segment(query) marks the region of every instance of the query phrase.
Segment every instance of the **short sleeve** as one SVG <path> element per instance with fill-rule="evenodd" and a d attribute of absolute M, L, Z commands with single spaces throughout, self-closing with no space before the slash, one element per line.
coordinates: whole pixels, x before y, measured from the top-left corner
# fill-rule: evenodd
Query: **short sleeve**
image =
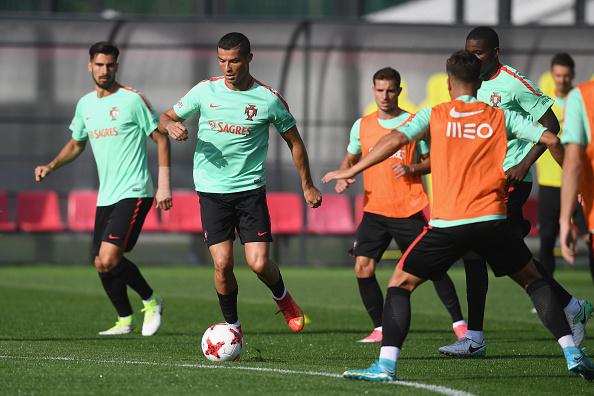
<path fill-rule="evenodd" d="M 159 120 L 158 115 L 148 100 L 143 95 L 139 94 L 139 98 L 136 104 L 136 118 L 139 128 L 148 136 L 157 129 Z"/>
<path fill-rule="evenodd" d="M 509 110 L 504 110 L 504 114 L 507 134 L 510 139 L 516 138 L 522 140 L 528 141 L 532 143 L 538 143 L 542 135 L 546 130 L 546 128 L 536 121 L 530 119 L 515 111 Z"/>
<path fill-rule="evenodd" d="M 189 118 L 194 114 L 200 111 L 200 100 L 202 93 L 206 86 L 207 82 L 200 82 L 191 89 L 181 98 L 172 107 L 177 116 L 185 120 Z"/>
<path fill-rule="evenodd" d="M 407 122 L 403 125 L 398 128 L 397 127 L 398 131 L 405 135 L 410 141 L 417 140 L 425 135 L 429 129 L 432 107 L 426 107 L 421 110 L 417 113 Z"/>
<path fill-rule="evenodd" d="M 360 131 L 361 119 L 359 118 L 352 126 L 350 132 L 349 145 L 348 143 L 347 151 L 352 154 L 356 155 L 361 154 Z"/>
<path fill-rule="evenodd" d="M 85 130 L 84 119 L 82 113 L 82 106 L 80 100 L 76 107 L 75 114 L 70 124 L 69 128 L 72 133 L 71 135 L 74 140 L 80 141 L 84 141 L 88 140 L 88 135 Z"/>
<path fill-rule="evenodd" d="M 522 109 L 528 113 L 536 121 L 540 120 L 547 110 L 553 106 L 554 100 L 548 96 L 543 94 L 530 80 L 518 73 L 516 73 L 516 80 L 517 78 L 515 93 L 515 98 Z"/>
<path fill-rule="evenodd" d="M 563 144 L 578 144 L 584 147 L 588 145 L 588 131 L 586 128 L 583 100 L 581 93 L 576 87 L 568 94 L 565 110 L 565 120 L 563 134 L 561 138 Z"/>
<path fill-rule="evenodd" d="M 269 110 L 269 120 L 275 127 L 279 133 L 283 133 L 294 127 L 296 125 L 296 121 L 292 114 L 290 113 L 289 108 L 286 102 L 278 92 L 271 90 L 272 94 L 272 99 Z"/>
<path fill-rule="evenodd" d="M 425 137 L 418 140 L 418 142 L 416 148 L 417 151 L 420 156 L 424 156 L 428 154 L 429 154 L 430 150 L 429 144 Z"/>

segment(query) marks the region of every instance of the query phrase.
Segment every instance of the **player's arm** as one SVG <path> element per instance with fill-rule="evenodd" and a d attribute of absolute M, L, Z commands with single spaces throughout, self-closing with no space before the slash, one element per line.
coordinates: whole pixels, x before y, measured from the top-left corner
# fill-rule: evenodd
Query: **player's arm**
<path fill-rule="evenodd" d="M 305 146 L 295 125 L 282 134 L 281 135 L 287 144 L 291 152 L 293 160 L 298 171 L 300 177 L 305 199 L 309 207 L 316 208 L 320 206 L 322 202 L 322 194 L 314 185 L 312 180 L 308 156 Z"/>
<path fill-rule="evenodd" d="M 572 222 L 572 217 L 577 200 L 579 185 L 579 177 L 582 170 L 582 163 L 581 159 L 583 148 L 578 144 L 568 144 L 565 150 L 565 155 L 563 163 L 563 168 L 561 192 L 561 196 L 560 217 L 559 221 L 560 225 L 560 235 L 561 251 L 563 256 L 569 263 L 574 264 L 575 260 L 574 256 L 577 249 L 577 237 L 573 231 Z"/>
<path fill-rule="evenodd" d="M 170 185 L 170 143 L 168 137 L 155 130 L 150 135 L 152 140 L 157 144 L 158 164 L 158 187 L 155 196 L 156 206 L 163 210 L 169 210 L 172 206 L 172 197 Z"/>
<path fill-rule="evenodd" d="M 339 168 L 341 170 L 350 168 L 360 160 L 362 154 L 353 154 L 347 151 L 343 159 Z M 334 188 L 337 193 L 342 193 L 348 189 L 351 185 L 355 183 L 355 178 L 350 178 L 348 179 L 339 179 L 337 180 Z"/>
<path fill-rule="evenodd" d="M 168 135 L 176 140 L 180 141 L 187 140 L 188 136 L 188 131 L 183 123 L 184 119 L 183 119 L 176 114 L 173 108 L 169 108 L 169 109 L 160 115 L 159 120 L 158 128 L 158 132 L 164 135 Z"/>
<path fill-rule="evenodd" d="M 45 165 L 37 166 L 34 171 L 35 175 L 35 180 L 39 182 L 43 180 L 48 174 L 73 161 L 83 152 L 86 146 L 86 140 L 79 141 L 71 138 L 64 146 L 58 154 L 52 161 Z"/>

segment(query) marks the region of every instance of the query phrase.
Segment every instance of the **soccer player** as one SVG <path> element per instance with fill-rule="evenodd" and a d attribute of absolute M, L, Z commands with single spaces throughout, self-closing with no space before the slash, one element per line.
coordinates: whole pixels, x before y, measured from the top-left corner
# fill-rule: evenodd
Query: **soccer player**
<path fill-rule="evenodd" d="M 561 167 L 554 160 L 549 152 L 545 152 L 536 163 L 539 187 L 538 192 L 539 201 L 538 210 L 540 246 L 540 263 L 553 276 L 556 266 L 554 252 L 555 243 L 559 230 L 560 202 L 560 189 L 562 176 Z M 573 87 L 573 81 L 575 74 L 575 63 L 569 54 L 565 53 L 554 54 L 551 63 L 550 71 L 555 87 L 555 103 L 552 108 L 563 130 L 564 110 L 567 96 Z M 581 206 L 577 205 L 573 216 L 574 220 L 580 231 L 580 235 L 588 234 Z"/>
<path fill-rule="evenodd" d="M 358 227 L 352 252 L 355 257 L 355 272 L 362 301 L 374 325 L 374 330 L 359 342 L 382 342 L 382 322 L 383 300 L 382 292 L 375 276 L 375 268 L 392 239 L 396 241 L 401 251 L 405 251 L 427 224 L 422 211 L 429 203 L 420 175 L 429 173 L 428 148 L 423 140 L 405 146 L 387 160 L 376 166 L 368 169 L 363 173 L 365 194 L 362 220 Z M 402 125 L 413 116 L 399 107 L 398 97 L 402 89 L 400 85 L 401 78 L 399 72 L 389 67 L 378 70 L 372 77 L 374 97 L 378 110 L 357 120 L 351 128 L 350 139 L 346 154 L 341 164 L 341 169 L 348 169 L 369 153 L 379 138 Z M 451 315 L 454 333 L 459 340 L 466 336 L 466 323 L 463 319 L 459 302 L 453 282 L 446 274 L 442 279 L 434 282 L 435 289 Z M 356 180 L 348 179 L 336 181 L 335 192 L 342 193 Z M 420 163 L 422 156 L 425 160 Z"/>
<path fill-rule="evenodd" d="M 391 381 L 396 379 L 396 370 L 401 348 L 409 329 L 411 318 L 410 295 L 425 279 L 438 279 L 467 251 L 472 250 L 488 261 L 496 276 L 507 275 L 526 290 L 546 328 L 555 336 L 563 350 L 569 371 L 590 379 L 594 378 L 594 366 L 575 343 L 559 302 L 550 285 L 537 270 L 522 236 L 512 230 L 512 225 L 506 219 L 505 192 L 506 176 L 502 169 L 509 137 L 520 138 L 547 145 L 556 157 L 562 156 L 562 149 L 556 135 L 516 112 L 494 108 L 476 99 L 481 65 L 479 59 L 469 52 L 462 50 L 453 54 L 447 61 L 448 88 L 452 101 L 421 110 L 410 122 L 380 139 L 372 152 L 351 168 L 327 173 L 321 181 L 351 178 L 363 170 L 384 160 L 405 145 L 428 134 L 431 146 L 431 167 L 433 178 L 433 199 L 430 224 L 409 247 L 399 262 L 390 280 L 385 303 L 383 324 L 384 334 L 379 359 L 367 369 L 346 371 L 342 376 L 352 379 L 374 381 Z"/>
<path fill-rule="evenodd" d="M 565 156 L 563 166 L 563 177 L 561 189 L 560 234 L 562 253 L 565 259 L 573 265 L 576 245 L 576 238 L 572 231 L 571 216 L 574 211 L 577 194 L 580 193 L 589 231 L 589 263 L 592 276 L 594 281 L 594 257 L 593 253 L 594 239 L 594 142 L 592 135 L 594 128 L 594 82 L 586 82 L 579 85 L 569 93 L 566 108 L 565 128 L 562 140 L 565 145 Z"/>
<path fill-rule="evenodd" d="M 223 36 L 218 43 L 217 57 L 222 76 L 202 81 L 195 86 L 171 108 L 161 115 L 159 131 L 178 140 L 187 140 L 188 132 L 182 122 L 193 114 L 199 113 L 198 137 L 194 158 L 194 184 L 200 198 L 201 215 L 204 237 L 214 263 L 214 282 L 221 310 L 227 323 L 240 329 L 237 308 L 238 285 L 233 271 L 233 244 L 236 230 L 243 245 L 248 265 L 267 286 L 291 330 L 295 332 L 302 331 L 304 324 L 304 314 L 285 287 L 279 268 L 269 257 L 269 246 L 272 241 L 269 214 L 266 201 L 266 181 L 264 165 L 268 149 L 269 125 L 273 124 L 288 145 L 300 177 L 305 201 L 309 207 L 316 208 L 322 203 L 322 196 L 312 183 L 306 149 L 296 127 L 296 122 L 284 100 L 278 92 L 256 80 L 250 73 L 249 65 L 253 57 L 249 40 L 244 34 L 233 32 Z"/>
<path fill-rule="evenodd" d="M 105 291 L 117 312 L 118 318 L 115 326 L 98 334 L 103 335 L 117 335 L 130 333 L 137 325 L 127 293 L 128 285 L 144 300 L 142 335 L 150 336 L 156 333 L 160 326 L 163 301 L 152 289 L 136 265 L 124 256 L 125 252 L 131 251 L 137 241 L 147 214 L 156 198 L 156 205 L 163 210 L 171 209 L 172 204 L 169 180 L 170 148 L 168 139 L 157 132 L 158 116 L 144 96 L 131 88 L 120 85 L 116 80 L 119 50 L 110 42 L 99 42 L 92 45 L 89 50 L 90 59 L 88 69 L 94 82 L 94 90 L 81 98 L 78 102 L 73 120 L 70 125 L 72 136 L 70 140 L 50 163 L 35 168 L 35 179 L 40 182 L 52 172 L 76 159 L 90 142 L 98 169 L 99 185 L 92 251 L 94 263 Z M 159 171 L 158 188 L 155 195 L 147 164 L 146 145 L 147 136 L 157 143 Z"/>
<path fill-rule="evenodd" d="M 553 100 L 544 94 L 528 79 L 510 66 L 501 64 L 499 60 L 499 39 L 497 34 L 491 27 L 476 27 L 468 35 L 466 41 L 466 50 L 476 55 L 482 61 L 481 74 L 482 84 L 478 90 L 477 99 L 494 107 L 518 112 L 524 116 L 543 125 L 550 131 L 555 133 L 559 132 L 559 124 L 551 108 Z M 531 228 L 530 223 L 523 218 L 522 207 L 529 197 L 532 186 L 531 166 L 547 148 L 543 145 L 511 137 L 509 141 L 503 168 L 508 178 L 507 217 L 513 230 L 525 237 Z M 483 322 L 488 281 L 486 262 L 473 251 L 464 255 L 464 262 L 467 278 L 468 324 L 467 338 L 439 348 L 439 352 L 452 356 L 485 355 L 486 349 L 483 332 Z M 535 265 L 551 283 L 564 309 L 576 342 L 580 346 L 585 334 L 585 322 L 592 312 L 592 306 L 588 301 L 576 299 L 557 282 L 550 275 L 536 260 Z"/>

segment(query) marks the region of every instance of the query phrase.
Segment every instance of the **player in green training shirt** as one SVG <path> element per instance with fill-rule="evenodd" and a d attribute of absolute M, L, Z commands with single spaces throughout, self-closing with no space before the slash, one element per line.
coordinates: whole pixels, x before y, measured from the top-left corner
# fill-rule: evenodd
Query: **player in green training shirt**
<path fill-rule="evenodd" d="M 137 326 L 127 292 L 128 285 L 137 292 L 143 300 L 144 319 L 141 334 L 148 336 L 155 334 L 161 324 L 162 299 L 154 293 L 137 266 L 122 255 L 132 249 L 140 234 L 145 218 L 153 203 L 155 197 L 157 206 L 165 211 L 172 207 L 169 181 L 170 153 L 169 139 L 156 131 L 158 123 L 157 115 L 143 95 L 132 89 L 120 85 L 116 80 L 118 48 L 109 42 L 98 42 L 89 48 L 90 60 L 88 67 L 95 84 L 95 90 L 80 98 L 70 127 L 72 138 L 52 161 L 35 169 L 36 180 L 41 181 L 50 173 L 76 159 L 90 142 L 98 169 L 99 185 L 92 251 L 94 262 L 103 286 L 119 317 L 114 327 L 98 334 L 103 335 L 116 335 L 129 333 Z M 146 142 L 148 135 L 158 144 L 159 184 L 155 195 L 147 164 Z"/>
<path fill-rule="evenodd" d="M 499 39 L 497 34 L 492 28 L 482 26 L 473 29 L 468 35 L 466 41 L 466 49 L 482 61 L 481 74 L 482 83 L 477 93 L 477 99 L 497 108 L 516 111 L 534 122 L 538 122 L 554 133 L 559 133 L 559 123 L 551 108 L 554 101 L 544 94 L 528 79 L 510 66 L 501 64 L 499 60 Z M 519 139 L 510 139 L 503 167 L 506 174 L 509 186 L 507 201 L 507 218 L 513 229 L 524 237 L 528 234 L 531 224 L 523 218 L 522 207 L 529 197 L 532 186 L 532 179 L 529 172 L 532 165 L 547 148 L 541 144 L 535 144 Z M 440 353 L 456 356 L 469 356 L 479 347 L 486 348 L 483 333 L 483 322 L 488 280 L 485 260 L 472 252 L 463 256 L 467 279 L 468 325 L 467 338 L 450 345 L 439 348 Z M 576 299 L 551 277 L 545 269 L 535 260 L 538 269 L 551 283 L 565 311 L 577 345 L 584 339 L 584 324 L 579 319 L 584 310 L 592 310 L 589 302 Z"/>
<path fill-rule="evenodd" d="M 314 208 L 321 204 L 322 196 L 312 183 L 306 149 L 296 127 L 296 122 L 283 98 L 276 91 L 254 79 L 248 67 L 252 57 L 250 41 L 242 33 L 228 33 L 218 41 L 217 58 L 223 76 L 200 82 L 161 116 L 159 131 L 178 140 L 187 140 L 188 132 L 182 122 L 195 113 L 200 114 L 194 162 L 194 183 L 200 199 L 201 215 L 204 236 L 213 260 L 215 271 L 214 281 L 222 313 L 227 323 L 240 330 L 237 308 L 238 285 L 233 272 L 233 243 L 236 231 L 244 247 L 248 265 L 268 287 L 292 331 L 301 331 L 304 325 L 303 313 L 286 289 L 278 266 L 269 259 L 269 245 L 272 240 L 265 188 L 266 180 L 264 165 L 268 149 L 269 125 L 273 124 L 289 147 L 300 176 L 306 204 Z"/>

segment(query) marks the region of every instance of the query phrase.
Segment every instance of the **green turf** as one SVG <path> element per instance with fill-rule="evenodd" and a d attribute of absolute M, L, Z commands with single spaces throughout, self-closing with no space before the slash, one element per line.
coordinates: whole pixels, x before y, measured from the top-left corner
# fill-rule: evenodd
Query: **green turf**
<path fill-rule="evenodd" d="M 136 334 L 112 338 L 102 338 L 94 334 L 114 324 L 115 314 L 103 292 L 97 276 L 91 267 L 0 267 L 0 394 L 367 394 L 431 394 L 427 391 L 400 386 L 354 382 L 341 379 L 307 375 L 190 367 L 182 364 L 212 365 L 201 354 L 199 340 L 205 327 L 221 320 L 209 268 L 167 267 L 146 268 L 144 272 L 157 291 L 165 298 L 165 322 L 157 336 L 145 337 Z M 436 348 L 454 340 L 449 318 L 430 285 L 424 285 L 412 296 L 413 320 L 398 369 L 400 380 L 443 386 L 476 394 L 594 394 L 594 384 L 568 374 L 559 347 L 530 311 L 530 303 L 525 293 L 507 279 L 491 281 L 485 322 L 488 350 L 486 359 L 456 360 L 439 355 Z M 351 269 L 284 268 L 284 278 L 294 295 L 313 321 L 301 334 L 290 334 L 267 291 L 248 270 L 237 269 L 240 286 L 239 310 L 246 339 L 241 362 L 225 364 L 229 368 L 258 367 L 339 374 L 346 369 L 367 367 L 377 356 L 379 346 L 354 343 L 371 329 L 360 301 Z M 560 271 L 557 276 L 572 292 L 583 297 L 594 298 L 594 289 L 587 271 Z M 450 272 L 460 292 L 464 292 L 463 272 L 456 268 Z M 388 270 L 381 270 L 378 275 L 383 285 L 387 279 Z M 134 307 L 140 308 L 140 300 L 131 292 Z M 594 345 L 587 339 L 585 346 Z"/>

